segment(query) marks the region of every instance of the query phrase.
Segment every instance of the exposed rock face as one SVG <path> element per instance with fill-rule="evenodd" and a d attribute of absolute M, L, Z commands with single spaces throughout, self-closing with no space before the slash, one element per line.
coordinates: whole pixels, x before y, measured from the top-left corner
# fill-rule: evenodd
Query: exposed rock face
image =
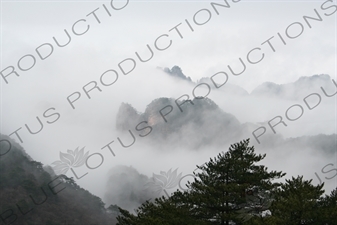
<path fill-rule="evenodd" d="M 123 103 L 119 111 L 116 122 L 118 130 L 123 131 L 132 130 L 136 135 L 147 136 L 143 140 L 150 141 L 150 144 L 157 145 L 161 148 L 187 147 L 187 148 L 196 149 L 206 146 L 219 146 L 241 140 L 248 137 L 252 138 L 252 132 L 266 122 L 251 124 L 250 123 L 242 124 L 232 115 L 223 111 L 211 99 L 194 99 L 193 101 L 181 102 L 176 103 L 175 99 L 171 98 L 159 98 L 152 101 L 147 107 L 144 113 L 137 112 L 131 105 Z M 273 98 L 289 100 L 301 100 L 310 94 L 320 90 L 322 86 L 328 93 L 332 94 L 336 92 L 336 86 L 331 80 L 330 75 L 315 75 L 310 77 L 302 77 L 292 83 L 279 85 L 271 82 L 264 83 L 258 87 L 250 94 L 240 87 L 235 85 L 226 84 L 217 90 L 230 93 L 244 98 L 257 97 Z M 259 146 L 263 148 L 268 148 L 275 145 L 282 146 L 287 142 L 280 134 L 267 134 L 264 135 L 265 142 Z M 168 74 L 195 84 L 183 74 L 180 68 L 176 66 L 171 69 L 165 69 Z M 210 78 L 203 78 L 196 83 L 207 83 L 214 89 L 216 87 Z M 141 127 L 150 126 L 152 130 L 149 135 L 149 129 L 139 131 L 135 128 L 141 121 L 144 121 Z M 323 148 L 326 149 L 331 149 L 331 145 Z M 225 80 L 217 79 L 221 82 L 225 82 Z M 160 115 L 160 110 L 164 116 Z M 250 113 L 248 109 L 246 113 Z M 181 105 L 179 109 L 178 105 Z"/>
<path fill-rule="evenodd" d="M 122 131 L 129 130 L 127 129 L 133 130 L 138 123 L 142 121 L 147 121 L 148 125 L 152 127 L 153 131 L 149 137 L 153 143 L 158 143 L 170 146 L 184 146 L 194 148 L 198 148 L 204 145 L 211 144 L 215 144 L 217 145 L 225 143 L 241 133 L 241 124 L 233 115 L 226 113 L 222 110 L 210 99 L 195 99 L 192 101 L 182 102 L 178 102 L 181 106 L 181 111 L 173 98 L 160 98 L 151 102 L 147 107 L 144 113 L 140 115 L 135 113 L 135 110 L 129 105 L 123 103 L 119 112 L 117 119 L 118 129 Z M 163 115 L 167 115 L 163 117 L 160 113 L 161 109 Z M 127 116 L 131 116 L 128 120 Z"/>
<path fill-rule="evenodd" d="M 119 130 L 128 130 L 135 127 L 140 119 L 140 115 L 136 110 L 136 109 L 131 106 L 132 105 L 126 103 L 122 103 L 120 107 L 117 115 L 116 124 L 116 128 Z"/>
<path fill-rule="evenodd" d="M 165 72 L 170 75 L 174 77 L 177 77 L 191 82 L 192 81 L 190 77 L 188 77 L 185 75 L 183 73 L 180 67 L 178 66 L 173 66 L 172 69 L 166 68 L 164 68 L 164 72 Z"/>

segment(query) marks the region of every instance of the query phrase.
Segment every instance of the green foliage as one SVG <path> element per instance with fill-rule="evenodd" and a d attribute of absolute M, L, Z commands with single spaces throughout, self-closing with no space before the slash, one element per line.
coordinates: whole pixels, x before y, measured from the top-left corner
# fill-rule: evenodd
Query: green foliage
<path fill-rule="evenodd" d="M 103 201 L 78 185 L 72 177 L 51 175 L 44 170 L 42 164 L 31 159 L 20 146 L 13 142 L 11 151 L 1 158 L 0 169 L 0 212 L 3 218 L 12 214 L 17 216 L 17 220 L 13 224 L 25 225 L 46 224 L 54 225 L 59 224 L 116 224 L 116 215 L 119 225 L 209 225 L 217 224 L 254 225 L 335 225 L 337 220 L 337 188 L 328 195 L 322 196 L 324 184 L 315 186 L 311 184 L 312 180 L 304 180 L 302 176 L 288 180 L 283 184 L 272 181 L 285 176 L 283 172 L 271 171 L 259 163 L 266 155 L 255 154 L 254 147 L 249 147 L 249 139 L 231 145 L 228 151 L 219 154 L 208 162 L 198 167 L 200 172 L 194 174 L 196 178 L 193 182 L 188 183 L 189 190 L 184 192 L 177 191 L 169 198 L 162 197 L 145 203 L 138 208 L 134 214 L 120 208 L 116 205 L 111 205 L 105 210 Z M 59 187 L 65 187 L 65 189 L 54 196 L 48 186 L 53 179 L 55 184 L 60 183 Z"/>
<path fill-rule="evenodd" d="M 254 147 L 248 147 L 249 139 L 232 145 L 226 153 L 221 153 L 203 165 L 198 167 L 200 172 L 194 174 L 196 177 L 194 181 L 188 183 L 189 190 L 185 192 L 176 191 L 169 199 L 164 197 L 156 199 L 152 202 L 147 201 L 137 209 L 135 215 L 120 208 L 121 215 L 117 219 L 119 225 L 179 225 L 184 224 L 209 225 L 217 224 L 225 225 L 310 225 L 335 225 L 337 220 L 337 188 L 328 196 L 322 197 L 324 184 L 315 186 L 311 184 L 312 180 L 304 180 L 302 176 L 288 180 L 284 183 L 271 182 L 275 179 L 283 177 L 285 173 L 273 171 L 268 172 L 266 166 L 256 164 L 266 157 L 254 153 Z"/>
<path fill-rule="evenodd" d="M 33 225 L 48 224 L 52 225 L 61 224 L 108 224 L 112 225 L 116 224 L 116 216 L 107 213 L 102 200 L 98 197 L 93 195 L 76 184 L 75 180 L 66 176 L 52 176 L 44 170 L 42 164 L 33 160 L 25 153 L 23 149 L 10 139 L 0 134 L 0 138 L 4 138 L 11 141 L 12 149 L 5 155 L 1 157 L 0 166 L 0 214 L 2 217 L 2 224 Z M 55 195 L 51 191 L 49 184 L 53 180 L 52 187 L 59 185 L 55 190 L 60 190 L 65 187 L 66 188 Z M 17 219 L 14 221 L 16 215 Z"/>
<path fill-rule="evenodd" d="M 120 225 L 144 225 L 148 224 L 165 225 L 188 225 L 192 224 L 197 225 L 204 225 L 208 224 L 208 223 L 195 219 L 190 213 L 190 207 L 186 204 L 181 204 L 180 193 L 175 193 L 175 195 L 170 198 L 166 199 L 165 197 L 158 198 L 153 202 L 146 201 L 145 203 L 136 210 L 137 216 L 131 214 L 127 211 L 120 208 L 121 216 L 117 217 L 118 223 Z"/>
<path fill-rule="evenodd" d="M 326 224 L 331 225 L 336 224 L 337 218 L 337 188 L 335 188 L 331 193 L 331 194 L 321 198 L 320 205 L 320 219 L 322 223 L 320 224 Z"/>
<path fill-rule="evenodd" d="M 153 202 L 145 202 L 137 211 L 137 216 L 131 214 L 121 209 L 121 216 L 117 218 L 120 225 L 133 224 L 216 224 L 229 224 L 235 222 L 238 224 L 243 222 L 256 214 L 260 215 L 264 202 L 259 200 L 259 207 L 257 207 L 257 201 L 249 193 L 257 192 L 261 198 L 261 193 L 277 188 L 281 184 L 270 182 L 274 179 L 278 179 L 286 174 L 274 171 L 268 172 L 266 167 L 261 165 L 255 165 L 266 156 L 254 154 L 254 147 L 249 147 L 249 139 L 231 145 L 228 152 L 220 154 L 216 157 L 203 165 L 198 167 L 201 172 L 194 174 L 196 177 L 193 183 L 188 182 L 189 191 L 182 193 L 177 191 L 168 199 L 163 198 L 157 199 Z M 267 193 L 265 199 L 269 198 Z M 252 210 L 245 211 L 247 208 Z"/>
<path fill-rule="evenodd" d="M 255 154 L 254 147 L 249 147 L 249 139 L 248 139 L 232 145 L 226 153 L 222 153 L 202 166 L 197 166 L 202 172 L 195 174 L 196 178 L 193 183 L 188 184 L 189 190 L 189 201 L 194 204 L 192 212 L 196 217 L 204 220 L 213 221 L 220 224 L 228 224 L 232 222 L 240 223 L 248 219 L 253 215 L 255 211 L 259 212 L 256 207 L 256 201 L 252 201 L 251 197 L 248 193 L 254 190 L 261 192 L 268 190 L 272 190 L 281 184 L 271 182 L 272 180 L 280 178 L 286 174 L 274 171 L 268 172 L 266 167 L 261 165 L 255 165 L 260 161 L 265 158 L 265 155 L 259 155 Z"/>
<path fill-rule="evenodd" d="M 319 199 L 324 192 L 323 188 L 324 184 L 319 185 L 315 186 L 311 184 L 312 180 L 303 180 L 303 176 L 299 176 L 295 179 L 293 176 L 291 180 L 286 180 L 286 183 L 282 184 L 280 189 L 275 192 L 275 200 L 271 208 L 272 215 L 278 223 L 274 224 L 287 224 L 291 225 L 308 224 L 319 224 L 321 221 L 321 216 Z"/>

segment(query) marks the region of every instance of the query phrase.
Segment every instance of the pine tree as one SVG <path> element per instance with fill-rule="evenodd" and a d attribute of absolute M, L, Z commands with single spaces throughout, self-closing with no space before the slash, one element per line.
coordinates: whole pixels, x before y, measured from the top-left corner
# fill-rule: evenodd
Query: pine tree
<path fill-rule="evenodd" d="M 249 219 L 254 215 L 261 215 L 261 212 L 269 207 L 270 197 L 270 192 L 281 185 L 278 183 L 272 183 L 272 180 L 280 178 L 286 174 L 274 171 L 268 172 L 264 165 L 255 165 L 267 156 L 255 154 L 254 147 L 249 147 L 249 139 L 231 145 L 228 152 L 219 154 L 218 156 L 201 166 L 196 166 L 202 171 L 198 173 L 193 173 L 196 177 L 192 183 L 188 183 L 189 190 L 185 192 L 176 191 L 171 197 L 167 199 L 163 197 L 155 200 L 154 202 L 146 202 L 136 211 L 137 215 L 132 215 L 127 211 L 120 209 L 121 214 L 118 218 L 118 225 L 150 225 L 154 224 L 159 225 L 207 225 L 218 224 L 225 225 L 234 224 L 238 225 Z"/>
<path fill-rule="evenodd" d="M 197 167 L 203 172 L 195 173 L 195 181 L 188 184 L 189 190 L 186 201 L 192 204 L 191 212 L 193 216 L 199 220 L 211 222 L 211 224 L 215 224 L 228 225 L 234 223 L 239 224 L 250 218 L 251 213 L 248 215 L 242 215 L 242 209 L 251 209 L 255 207 L 256 202 L 251 202 L 247 201 L 248 193 L 253 192 L 264 192 L 274 189 L 280 185 L 279 183 L 272 183 L 271 180 L 280 178 L 286 174 L 274 171 L 268 172 L 266 166 L 255 164 L 261 161 L 266 155 L 255 154 L 254 147 L 249 147 L 249 139 L 248 139 L 232 145 L 231 145 L 228 152 L 219 154 L 216 158 L 212 159 L 207 163 Z"/>
<path fill-rule="evenodd" d="M 174 195 L 169 198 L 162 197 L 156 199 L 152 202 L 147 201 L 140 206 L 136 211 L 137 215 L 131 215 L 127 210 L 120 209 L 121 215 L 117 217 L 118 222 L 117 225 L 180 225 L 191 225 L 189 224 L 198 225 L 207 225 L 207 223 L 200 221 L 195 220 L 190 213 L 190 209 L 187 204 L 184 203 L 181 198 L 185 194 L 178 191 Z"/>
<path fill-rule="evenodd" d="M 284 225 L 284 224 L 291 225 L 299 225 L 316 224 L 320 224 L 321 219 L 320 206 L 320 196 L 325 192 L 322 190 L 324 183 L 320 185 L 315 186 L 311 184 L 312 180 L 303 180 L 303 176 L 299 176 L 295 179 L 293 176 L 291 180 L 286 180 L 286 183 L 282 184 L 279 190 L 276 191 L 275 196 L 275 200 L 272 205 L 271 210 L 273 218 L 274 216 L 275 224 Z"/>
<path fill-rule="evenodd" d="M 321 198 L 320 205 L 321 208 L 320 213 L 321 222 L 320 224 L 328 225 L 332 225 L 336 224 L 337 218 L 337 188 L 335 188 L 331 193 L 330 195 L 326 195 L 325 197 Z"/>

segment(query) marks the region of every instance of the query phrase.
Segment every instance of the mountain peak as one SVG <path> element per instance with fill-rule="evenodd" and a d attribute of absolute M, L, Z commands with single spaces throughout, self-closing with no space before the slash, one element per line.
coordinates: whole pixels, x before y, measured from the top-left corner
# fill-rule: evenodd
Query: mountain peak
<path fill-rule="evenodd" d="M 191 78 L 186 76 L 186 75 L 183 74 L 182 70 L 178 65 L 177 67 L 176 65 L 172 67 L 172 69 L 167 68 L 167 67 L 163 69 L 163 71 L 172 76 L 185 80 L 192 82 Z"/>
<path fill-rule="evenodd" d="M 255 96 L 280 97 L 288 99 L 299 99 L 305 96 L 311 92 L 307 90 L 315 90 L 328 85 L 331 83 L 331 76 L 324 74 L 320 74 L 322 75 L 304 76 L 300 77 L 299 79 L 294 82 L 289 83 L 285 84 L 278 84 L 271 82 L 265 82 L 260 85 L 253 90 L 251 94 Z"/>
<path fill-rule="evenodd" d="M 117 129 L 122 130 L 127 130 L 134 126 L 135 123 L 139 121 L 140 115 L 134 107 L 131 106 L 133 105 L 126 103 L 121 103 L 117 116 L 116 125 Z"/>

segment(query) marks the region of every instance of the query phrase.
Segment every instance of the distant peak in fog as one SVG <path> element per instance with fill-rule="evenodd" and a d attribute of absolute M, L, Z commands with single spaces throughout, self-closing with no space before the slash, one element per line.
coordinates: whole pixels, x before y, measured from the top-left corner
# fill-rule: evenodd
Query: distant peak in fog
<path fill-rule="evenodd" d="M 179 78 L 187 81 L 192 82 L 191 78 L 186 76 L 187 75 L 183 74 L 182 69 L 180 67 L 175 65 L 171 69 L 167 68 L 167 67 L 163 69 L 163 71 L 171 76 Z"/>
<path fill-rule="evenodd" d="M 320 74 L 322 75 L 304 76 L 300 77 L 297 81 L 294 82 L 295 85 L 297 85 L 297 87 L 304 87 L 302 88 L 313 86 L 323 86 L 327 84 L 327 83 L 331 83 L 331 78 L 330 76 L 325 74 Z"/>
<path fill-rule="evenodd" d="M 196 85 L 202 83 L 204 83 L 209 84 L 211 89 L 223 91 L 229 94 L 239 95 L 242 96 L 249 95 L 247 91 L 241 87 L 237 85 L 231 84 L 226 83 L 224 86 L 219 89 L 215 87 L 213 81 L 209 78 L 211 77 L 202 77 L 200 80 L 194 81 L 188 76 L 183 73 L 181 68 L 179 66 L 175 65 L 170 69 L 166 67 L 167 68 L 158 68 L 163 71 L 170 76 L 179 79 L 189 82 L 191 84 Z M 218 82 L 217 85 L 219 86 Z"/>
<path fill-rule="evenodd" d="M 252 96 L 256 96 L 258 97 L 262 96 L 271 97 L 277 97 L 285 99 L 291 99 L 293 100 L 302 98 L 306 96 L 312 92 L 320 89 L 320 87 L 327 87 L 331 86 L 331 76 L 324 74 L 321 75 L 305 76 L 300 77 L 299 79 L 294 82 L 285 84 L 278 84 L 271 82 L 265 82 L 260 85 L 254 89 L 251 93 Z"/>
<path fill-rule="evenodd" d="M 246 90 L 241 87 L 237 85 L 227 83 L 220 88 L 216 88 L 213 82 L 217 82 L 208 77 L 203 77 L 195 82 L 188 76 L 184 74 L 180 66 L 175 65 L 171 69 L 167 68 L 158 68 L 160 69 L 170 76 L 181 80 L 186 81 L 194 85 L 198 84 L 203 83 L 209 84 L 210 88 L 221 91 L 225 92 L 227 94 L 231 94 L 241 96 L 248 96 L 248 95 L 257 97 L 280 98 L 292 100 L 297 100 L 302 98 L 309 94 L 308 91 L 309 89 L 315 91 L 316 89 L 320 89 L 320 87 L 327 87 L 331 86 L 331 77 L 326 74 L 307 76 L 303 76 L 299 78 L 295 81 L 290 83 L 282 84 L 278 84 L 271 82 L 265 82 L 258 86 L 249 94 Z"/>
<path fill-rule="evenodd" d="M 165 117 L 158 112 L 169 105 L 173 106 L 176 105 L 175 99 L 171 98 L 158 98 L 149 103 L 146 108 L 144 113 L 137 115 L 130 105 L 123 103 L 121 106 L 117 115 L 116 122 L 118 130 L 121 131 L 133 130 L 141 121 L 146 121 L 148 125 L 152 127 L 154 132 L 147 138 L 159 144 L 165 143 L 169 146 L 187 146 L 193 149 L 212 143 L 219 146 L 238 136 L 241 131 L 241 124 L 234 115 L 224 112 L 215 102 L 208 98 L 202 99 L 194 99 L 183 104 L 179 100 L 178 104 L 181 104 L 181 108 L 182 112 L 175 106 L 169 114 L 165 113 Z"/>
<path fill-rule="evenodd" d="M 225 85 L 218 89 L 219 88 L 216 88 L 213 82 L 215 82 L 216 81 L 212 81 L 211 78 L 207 77 L 202 77 L 201 79 L 197 81 L 197 84 L 204 83 L 209 84 L 211 88 L 225 92 L 227 94 L 237 95 L 242 96 L 248 96 L 249 94 L 246 90 L 239 86 L 238 85 L 226 83 Z M 220 84 L 216 82 L 218 87 Z"/>
<path fill-rule="evenodd" d="M 159 197 L 154 195 L 152 190 L 145 190 L 145 185 L 151 180 L 145 175 L 141 174 L 134 168 L 130 166 L 119 165 L 110 169 L 107 183 L 106 188 L 106 192 L 104 198 L 105 202 L 109 205 L 113 204 L 125 209 L 131 211 L 137 208 L 144 202 L 152 198 Z"/>
<path fill-rule="evenodd" d="M 305 76 L 300 77 L 295 83 L 300 82 L 314 81 L 319 80 L 326 80 L 328 81 L 332 78 L 329 75 L 325 74 L 320 74 L 322 75 Z"/>
<path fill-rule="evenodd" d="M 119 130 L 124 130 L 132 126 L 134 126 L 134 123 L 139 119 L 140 115 L 137 111 L 131 104 L 125 103 L 121 103 L 118 113 L 117 118 L 119 118 L 116 122 L 116 128 Z M 126 115 L 128 116 L 125 116 Z"/>

